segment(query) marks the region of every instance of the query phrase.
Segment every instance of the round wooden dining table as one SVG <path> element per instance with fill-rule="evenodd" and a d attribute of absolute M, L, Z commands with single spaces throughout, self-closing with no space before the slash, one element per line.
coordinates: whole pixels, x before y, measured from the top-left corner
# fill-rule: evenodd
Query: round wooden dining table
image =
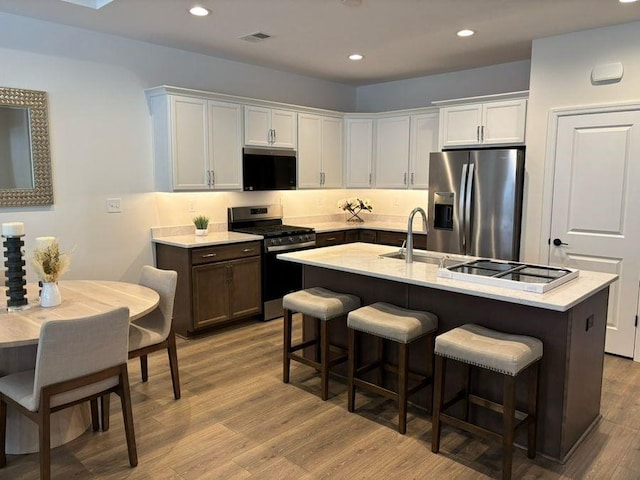
<path fill-rule="evenodd" d="M 114 281 L 86 280 L 68 280 L 58 282 L 63 302 L 59 306 L 43 308 L 39 304 L 39 288 L 37 284 L 27 284 L 28 308 L 15 311 L 0 310 L 0 376 L 35 368 L 36 351 L 42 324 L 49 320 L 60 320 L 78 318 L 100 314 L 117 307 L 128 306 L 131 320 L 135 320 L 154 310 L 159 305 L 159 294 L 153 290 L 140 285 Z M 35 424 L 9 406 L 7 413 L 6 454 L 32 453 L 38 451 L 38 430 Z M 63 444 L 77 437 L 87 429 L 90 424 L 88 404 L 62 410 L 53 414 L 51 420 L 51 448 Z"/>

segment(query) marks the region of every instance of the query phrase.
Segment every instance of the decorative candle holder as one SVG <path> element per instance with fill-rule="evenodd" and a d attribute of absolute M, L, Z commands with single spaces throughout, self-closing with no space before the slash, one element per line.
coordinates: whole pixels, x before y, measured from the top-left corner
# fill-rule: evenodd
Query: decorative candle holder
<path fill-rule="evenodd" d="M 22 238 L 25 235 L 7 236 L 3 235 L 3 245 L 6 250 L 5 253 L 6 260 L 3 264 L 7 267 L 5 275 L 7 279 L 6 283 L 8 300 L 7 305 L 9 310 L 18 310 L 26 307 L 28 303 L 26 296 L 25 262 L 23 258 L 23 252 L 24 242 Z"/>

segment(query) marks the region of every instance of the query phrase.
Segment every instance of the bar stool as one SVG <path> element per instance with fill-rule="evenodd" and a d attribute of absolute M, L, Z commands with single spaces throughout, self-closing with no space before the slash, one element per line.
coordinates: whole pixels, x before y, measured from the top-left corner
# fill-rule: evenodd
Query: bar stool
<path fill-rule="evenodd" d="M 356 387 L 390 398 L 398 403 L 399 413 L 399 426 L 398 431 L 402 434 L 406 433 L 407 400 L 410 395 L 432 383 L 433 334 L 437 330 L 438 322 L 437 316 L 428 312 L 410 310 L 386 303 L 378 302 L 350 312 L 347 319 L 349 360 L 348 381 L 348 412 L 354 412 Z M 428 360 L 429 375 L 425 376 L 411 373 L 413 377 L 418 377 L 418 383 L 411 388 L 408 387 L 409 367 L 409 344 L 424 335 L 429 335 Z M 374 362 L 358 367 L 357 362 L 356 332 L 366 333 L 378 337 L 378 358 Z M 384 363 L 384 340 L 395 342 L 398 346 L 398 363 L 397 367 L 398 381 L 397 392 L 383 387 L 384 370 L 394 371 L 397 369 Z M 379 367 L 377 383 L 366 381 L 360 376 Z"/>
<path fill-rule="evenodd" d="M 543 345 L 540 340 L 532 337 L 502 333 L 474 324 L 467 324 L 444 333 L 436 337 L 435 350 L 436 355 L 432 436 L 432 451 L 438 454 L 440 443 L 441 423 L 446 423 L 462 429 L 474 434 L 501 442 L 503 446 L 503 479 L 511 479 L 514 436 L 519 427 L 528 426 L 528 458 L 535 458 L 536 450 L 537 420 L 537 404 L 539 377 L 539 365 L 543 352 Z M 504 387 L 503 405 L 470 393 L 470 367 L 477 367 L 497 372 L 503 375 Z M 465 367 L 465 386 L 450 402 L 443 403 L 445 382 L 446 365 L 448 359 L 463 363 Z M 468 421 L 470 403 L 502 414 L 503 426 L 501 434 L 491 431 Z M 529 371 L 527 413 L 516 411 L 516 378 L 525 371 Z M 465 402 L 465 413 L 464 420 L 442 413 L 460 400 Z M 516 413 L 522 418 L 516 425 L 515 419 Z"/>
<path fill-rule="evenodd" d="M 287 294 L 283 297 L 284 319 L 283 366 L 283 383 L 289 383 L 290 371 L 290 361 L 294 360 L 312 367 L 321 372 L 321 400 L 328 400 L 328 377 L 330 367 L 345 361 L 347 357 L 345 350 L 333 347 L 339 351 L 340 355 L 334 359 L 330 359 L 329 327 L 329 321 L 342 316 L 359 307 L 361 303 L 360 298 L 354 295 L 338 293 L 319 287 L 315 287 Z M 292 316 L 295 311 L 316 319 L 316 334 L 315 338 L 292 346 Z M 316 349 L 316 362 L 294 352 L 315 345 Z"/>

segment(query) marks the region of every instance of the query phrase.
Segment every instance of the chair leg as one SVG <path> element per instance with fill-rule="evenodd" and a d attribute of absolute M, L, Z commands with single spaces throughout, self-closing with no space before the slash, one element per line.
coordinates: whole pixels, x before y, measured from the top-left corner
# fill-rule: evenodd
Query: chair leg
<path fill-rule="evenodd" d="M 354 329 L 348 328 L 348 412 L 355 412 L 355 389 L 354 381 L 356 366 L 356 357 L 357 359 L 355 331 Z"/>
<path fill-rule="evenodd" d="M 147 355 L 142 355 L 141 357 L 140 355 L 140 360 L 141 376 L 142 382 L 147 382 L 148 380 L 148 366 Z"/>
<path fill-rule="evenodd" d="M 170 368 L 172 381 L 174 395 L 175 401 L 181 398 L 180 384 L 178 367 L 177 348 L 176 343 L 175 334 L 172 327 L 167 340 L 168 344 L 167 348 L 169 364 Z"/>
<path fill-rule="evenodd" d="M 93 432 L 94 431 L 99 431 L 100 429 L 100 425 L 98 409 L 98 403 L 97 399 L 91 399 L 90 402 L 92 425 Z"/>
<path fill-rule="evenodd" d="M 377 368 L 377 372 L 376 377 L 377 385 L 384 387 L 384 376 L 385 372 L 384 370 L 385 354 L 385 350 L 384 345 L 385 347 L 384 339 L 381 337 L 377 337 L 377 358 L 380 363 L 379 368 Z"/>
<path fill-rule="evenodd" d="M 503 417 L 503 433 L 502 437 L 503 441 L 503 480 L 511 480 L 513 449 L 515 420 L 515 395 L 516 377 L 509 375 L 504 375 L 504 395 L 503 400 L 504 404 Z"/>
<path fill-rule="evenodd" d="M 330 351 L 329 346 L 329 337 L 328 320 L 326 321 L 322 321 L 321 330 L 321 390 L 321 397 L 323 401 L 328 399 L 329 364 L 330 359 L 329 358 Z"/>
<path fill-rule="evenodd" d="M 529 458 L 533 459 L 536 455 L 537 441 L 537 427 L 538 419 L 537 410 L 540 366 L 538 361 L 529 370 L 529 377 L 528 381 L 529 385 L 528 414 L 530 418 L 530 422 L 528 426 L 528 449 L 527 453 Z"/>
<path fill-rule="evenodd" d="M 49 399 L 43 390 L 41 393 L 41 400 L 39 410 L 39 444 L 40 466 L 40 480 L 50 480 L 51 474 L 51 459 L 50 436 L 50 422 Z"/>
<path fill-rule="evenodd" d="M 284 327 L 283 350 L 283 383 L 289 383 L 290 373 L 290 360 L 289 353 L 291 348 L 292 328 L 292 312 L 288 309 L 284 309 L 283 321 Z"/>
<path fill-rule="evenodd" d="M 399 433 L 404 434 L 406 433 L 407 414 L 407 401 L 408 379 L 408 344 L 404 343 L 398 344 L 399 354 L 398 389 L 399 426 Z"/>
<path fill-rule="evenodd" d="M 7 409 L 7 405 L 4 400 L 0 394 L 0 467 L 6 467 L 6 452 L 5 454 L 6 446 L 6 425 Z"/>
<path fill-rule="evenodd" d="M 138 462 L 134 426 L 128 377 L 126 366 L 123 366 L 120 374 L 120 395 L 123 417 L 130 466 L 133 467 L 137 466 Z"/>
<path fill-rule="evenodd" d="M 110 394 L 107 394 L 100 397 L 101 423 L 103 431 L 108 431 L 110 424 Z"/>
<path fill-rule="evenodd" d="M 446 358 L 445 358 L 436 354 L 435 359 L 434 399 L 433 402 L 432 427 L 432 444 L 431 449 L 433 453 L 439 453 L 441 430 L 440 414 L 444 396 L 445 373 L 446 363 Z"/>
<path fill-rule="evenodd" d="M 469 421 L 470 407 L 469 396 L 471 392 L 471 366 L 466 363 L 462 363 L 463 373 L 463 384 L 462 388 L 464 395 L 464 421 L 467 422 Z"/>

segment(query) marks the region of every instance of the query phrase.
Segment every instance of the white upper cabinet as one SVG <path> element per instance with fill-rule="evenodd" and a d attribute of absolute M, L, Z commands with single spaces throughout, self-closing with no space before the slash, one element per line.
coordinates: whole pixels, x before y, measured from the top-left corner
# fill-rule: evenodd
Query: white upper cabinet
<path fill-rule="evenodd" d="M 396 189 L 413 188 L 417 189 L 428 188 L 429 154 L 438 150 L 438 130 L 439 116 L 436 112 L 409 116 L 399 116 L 376 119 L 375 178 L 375 187 L 380 188 L 392 188 Z"/>
<path fill-rule="evenodd" d="M 411 116 L 411 135 L 409 165 L 409 187 L 417 189 L 427 189 L 429 178 L 429 161 L 430 153 L 438 151 L 439 116 L 436 112 L 427 114 L 417 115 Z"/>
<path fill-rule="evenodd" d="M 408 169 L 409 165 L 410 131 L 410 116 L 394 117 L 376 119 L 375 178 L 375 186 L 379 188 L 408 188 L 410 178 Z"/>
<path fill-rule="evenodd" d="M 295 149 L 297 144 L 297 113 L 292 111 L 266 108 L 248 105 L 244 107 L 244 141 L 245 145 L 250 146 L 289 148 Z"/>
<path fill-rule="evenodd" d="M 298 188 L 341 188 L 343 184 L 343 121 L 339 118 L 303 113 L 299 113 L 298 118 Z"/>
<path fill-rule="evenodd" d="M 345 120 L 345 126 L 346 136 L 345 141 L 346 163 L 346 187 L 351 188 L 371 188 L 371 182 L 372 155 L 373 145 L 373 119 L 354 118 Z"/>
<path fill-rule="evenodd" d="M 173 95 L 158 95 L 150 98 L 152 117 L 156 189 L 163 191 L 198 190 L 224 189 L 224 190 L 242 189 L 241 170 L 242 166 L 241 119 L 241 106 L 237 104 L 218 102 L 193 97 Z"/>
<path fill-rule="evenodd" d="M 521 144 L 525 142 L 526 99 L 508 100 L 448 106 L 440 108 L 441 147 L 513 144 Z"/>

